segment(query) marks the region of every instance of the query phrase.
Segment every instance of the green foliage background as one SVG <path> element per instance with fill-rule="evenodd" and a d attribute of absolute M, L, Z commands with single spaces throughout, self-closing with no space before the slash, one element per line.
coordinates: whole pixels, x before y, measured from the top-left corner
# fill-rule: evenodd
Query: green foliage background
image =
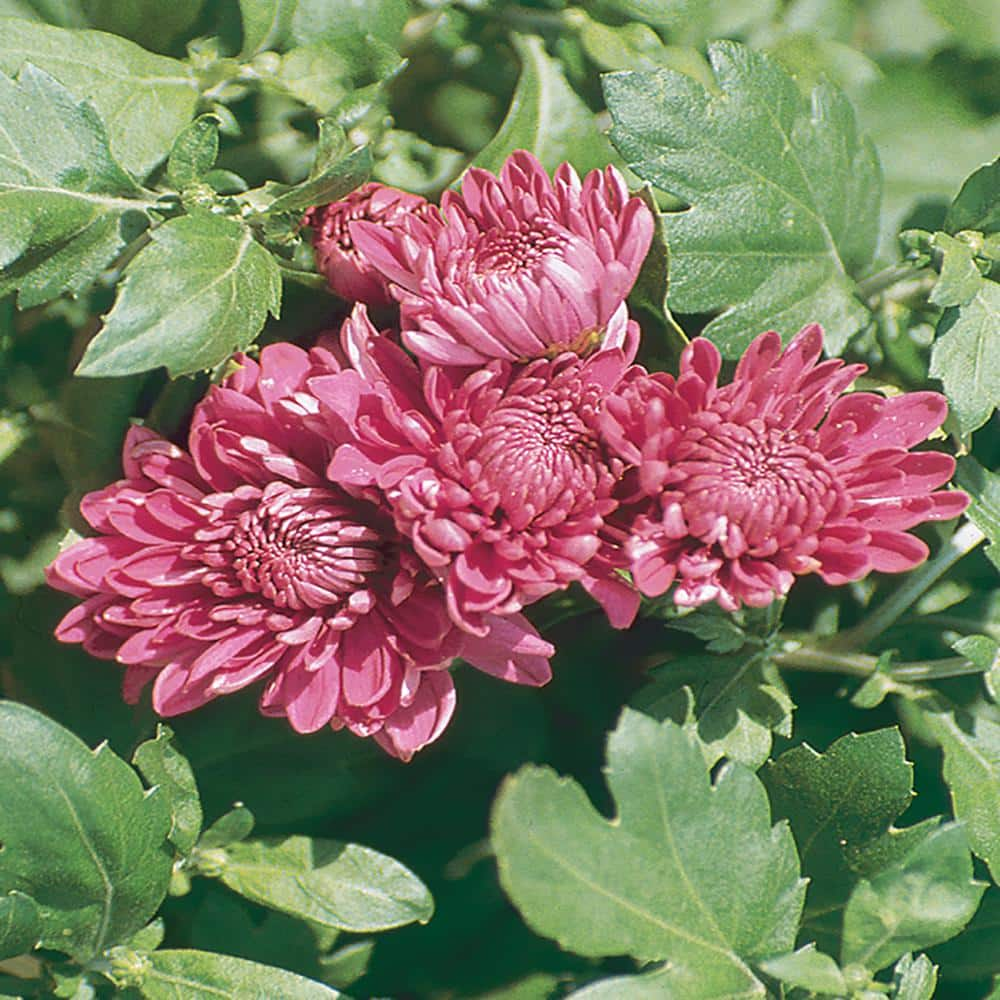
<path fill-rule="evenodd" d="M 0 995 L 78 997 L 473 997 L 509 1000 L 553 998 L 983 998 L 1000 996 L 1000 477 L 1000 363 L 1000 5 L 974 0 L 179 0 L 0 0 L 0 694 Z M 615 162 L 660 213 L 659 233 L 630 304 L 643 325 L 643 362 L 669 369 L 689 336 L 708 335 L 733 359 L 757 332 L 823 322 L 829 351 L 871 366 L 862 384 L 886 391 L 943 388 L 952 408 L 941 446 L 961 455 L 958 482 L 975 497 L 967 522 L 923 530 L 933 558 L 907 578 L 877 577 L 834 591 L 806 578 L 783 607 L 734 615 L 648 603 L 634 629 L 614 635 L 583 595 L 571 593 L 532 608 L 533 619 L 559 649 L 547 689 L 523 691 L 459 667 L 459 712 L 446 734 L 407 766 L 348 734 L 295 735 L 283 721 L 259 718 L 253 692 L 227 697 L 159 730 L 148 704 L 123 705 L 117 668 L 50 639 L 69 602 L 41 583 L 83 493 L 118 478 L 120 442 L 131 419 L 181 438 L 190 409 L 235 349 L 282 339 L 305 344 L 340 322 L 347 306 L 326 292 L 300 227 L 304 208 L 338 199 L 369 177 L 435 198 L 472 162 L 495 171 L 514 148 L 532 149 L 550 170 L 567 158 L 581 171 Z"/>

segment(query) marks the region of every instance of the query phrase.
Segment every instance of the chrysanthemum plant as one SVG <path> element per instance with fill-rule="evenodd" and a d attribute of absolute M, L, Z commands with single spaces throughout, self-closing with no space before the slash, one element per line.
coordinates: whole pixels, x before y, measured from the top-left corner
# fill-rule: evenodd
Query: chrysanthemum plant
<path fill-rule="evenodd" d="M 0 855 L 0 995 L 24 997 L 269 998 L 402 997 L 930 1000 L 1000 997 L 1000 484 L 995 410 L 1000 404 L 1000 160 L 1000 25 L 991 6 L 904 0 L 869 5 L 432 0 L 10 1 L 0 6 Z"/>

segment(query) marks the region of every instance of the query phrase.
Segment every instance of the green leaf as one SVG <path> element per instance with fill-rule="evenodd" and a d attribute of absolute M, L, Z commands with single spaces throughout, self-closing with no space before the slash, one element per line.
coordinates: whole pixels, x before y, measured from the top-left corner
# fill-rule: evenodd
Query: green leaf
<path fill-rule="evenodd" d="M 169 727 L 158 724 L 155 739 L 144 742 L 134 751 L 133 762 L 148 784 L 158 786 L 168 802 L 171 815 L 171 829 L 168 837 L 182 855 L 187 855 L 198 840 L 201 830 L 203 817 L 196 781 L 189 762 L 173 745 L 173 734 Z"/>
<path fill-rule="evenodd" d="M 113 156 L 129 172 L 143 178 L 165 157 L 175 136 L 193 115 L 198 98 L 198 87 L 188 66 L 177 60 L 151 54 L 126 39 L 101 32 L 69 30 L 17 19 L 0 18 L 0 71 L 12 76 L 27 60 L 52 75 L 77 96 L 91 101 L 106 126 Z"/>
<path fill-rule="evenodd" d="M 160 0 L 83 0 L 83 7 L 89 23 L 95 28 L 123 36 L 156 51 L 167 51 L 176 40 L 189 37 L 206 0 L 173 0 L 169 3 L 164 3 Z"/>
<path fill-rule="evenodd" d="M 986 862 L 995 879 L 1000 877 L 1000 724 L 980 713 L 974 714 L 952 705 L 940 696 L 932 695 L 914 703 L 929 733 L 940 745 L 944 755 L 943 774 L 951 796 L 955 817 L 964 823 L 972 850 Z"/>
<path fill-rule="evenodd" d="M 175 218 L 153 231 L 151 244 L 142 250 L 128 266 L 114 306 L 97 337 L 89 345 L 76 373 L 88 376 L 124 375 L 165 365 L 172 376 L 210 368 L 252 343 L 269 313 L 277 317 L 281 298 L 281 274 L 272 256 L 254 241 L 251 231 L 238 222 L 208 213 Z"/>
<path fill-rule="evenodd" d="M 212 868 L 218 867 L 221 881 L 236 893 L 267 907 L 329 927 L 356 932 L 368 932 L 406 925 L 415 921 L 426 923 L 433 913 L 433 901 L 426 887 L 412 872 L 393 859 L 360 845 L 300 836 L 236 842 L 211 854 Z"/>
<path fill-rule="evenodd" d="M 840 910 L 846 900 L 860 857 L 870 864 L 873 851 L 887 864 L 894 856 L 899 832 L 891 829 L 892 822 L 907 808 L 912 797 L 912 765 L 906 760 L 904 743 L 898 729 L 890 728 L 860 735 L 850 733 L 837 740 L 822 755 L 805 743 L 786 752 L 762 771 L 776 816 L 788 818 L 797 844 L 803 872 L 811 877 L 805 919 L 813 934 L 821 939 L 821 947 L 833 950 L 839 929 Z"/>
<path fill-rule="evenodd" d="M 933 951 L 933 959 L 946 969 L 948 979 L 965 980 L 983 979 L 1000 972 L 1000 950 L 995 945 L 1000 938 L 1000 888 L 994 886 L 987 889 L 981 905 L 970 923 L 961 934 Z"/>
<path fill-rule="evenodd" d="M 255 821 L 252 812 L 240 803 L 236 803 L 233 808 L 218 819 L 204 832 L 199 841 L 199 848 L 206 848 L 224 847 L 247 838 L 253 830 Z"/>
<path fill-rule="evenodd" d="M 33 950 L 42 935 L 42 918 L 37 904 L 32 897 L 21 892 L 14 890 L 0 897 L 0 960 L 11 958 Z"/>
<path fill-rule="evenodd" d="M 844 912 L 841 964 L 856 963 L 877 972 L 908 952 L 919 950 L 952 938 L 969 922 L 978 907 L 986 885 L 973 879 L 972 861 L 962 824 L 945 824 L 936 829 L 903 860 L 885 869 L 872 879 L 860 881 L 851 893 Z"/>
<path fill-rule="evenodd" d="M 985 553 L 1000 570 L 1000 475 L 985 469 L 971 456 L 964 456 L 958 463 L 954 481 L 971 495 L 972 501 L 966 515 L 986 536 L 990 543 Z"/>
<path fill-rule="evenodd" d="M 370 35 L 382 42 L 392 45 L 398 42 L 410 14 L 406 0 L 298 0 L 292 19 L 290 35 L 294 44 L 303 45 L 319 40 L 337 43 L 353 37 Z"/>
<path fill-rule="evenodd" d="M 226 955 L 194 950 L 159 950 L 145 956 L 141 977 L 140 992 L 148 1000 L 242 1000 L 333 1000 L 343 994 L 317 982 L 281 969 Z"/>
<path fill-rule="evenodd" d="M 924 955 L 919 955 L 915 958 L 909 954 L 902 957 L 893 970 L 894 1000 L 932 1000 L 937 986 L 937 967 Z"/>
<path fill-rule="evenodd" d="M 514 34 L 512 41 L 521 63 L 521 72 L 508 112 L 495 136 L 475 157 L 474 165 L 496 173 L 510 154 L 521 148 L 535 154 L 547 170 L 554 170 L 562 161 L 569 161 L 580 173 L 607 165 L 613 154 L 606 140 L 599 131 L 593 114 L 566 81 L 561 65 L 548 55 L 541 38 Z"/>
<path fill-rule="evenodd" d="M 951 234 L 965 230 L 981 232 L 985 234 L 1000 232 L 1000 157 L 990 164 L 983 166 L 966 179 L 946 215 L 944 228 Z"/>
<path fill-rule="evenodd" d="M 941 379 L 953 414 L 963 435 L 967 435 L 984 424 L 1000 404 L 1000 368 L 992 357 L 993 346 L 1000 341 L 1000 283 L 987 279 L 982 281 L 978 293 L 965 305 L 946 309 L 938 324 L 930 360 L 929 375 Z"/>
<path fill-rule="evenodd" d="M 927 7 L 943 22 L 951 28 L 957 41 L 971 53 L 984 56 L 995 55 L 1000 48 L 1000 8 L 989 0 L 923 0 Z"/>
<path fill-rule="evenodd" d="M 972 247 L 966 242 L 954 238 L 940 231 L 934 235 L 934 246 L 943 253 L 940 277 L 929 295 L 930 302 L 943 307 L 968 305 L 980 292 L 985 280 L 974 263 L 974 253 Z"/>
<path fill-rule="evenodd" d="M 697 742 L 673 723 L 660 724 L 627 708 L 608 744 L 607 781 L 618 807 L 618 817 L 611 823 L 594 809 L 580 785 L 545 768 L 526 767 L 505 782 L 493 810 L 492 838 L 503 886 L 532 929 L 587 957 L 629 954 L 642 961 L 669 960 L 662 976 L 665 996 L 675 983 L 697 981 L 705 996 L 764 996 L 764 988 L 749 966 L 751 960 L 792 949 L 804 892 L 790 834 L 785 826 L 771 827 L 767 800 L 758 778 L 738 764 L 724 767 L 713 785 Z"/>
<path fill-rule="evenodd" d="M 414 133 L 391 128 L 383 134 L 379 142 L 373 174 L 375 178 L 385 184 L 418 194 L 433 197 L 456 178 L 465 165 L 466 159 L 464 154 L 454 149 L 433 145 Z"/>
<path fill-rule="evenodd" d="M 759 967 L 770 976 L 779 980 L 787 986 L 805 989 L 815 993 L 834 994 L 842 994 L 847 992 L 847 985 L 838 965 L 829 955 L 816 951 L 815 944 L 809 944 L 794 952 L 760 962 Z"/>
<path fill-rule="evenodd" d="M 279 48 L 287 35 L 296 9 L 296 0 L 239 0 L 243 34 L 241 57 L 247 59 L 262 50 Z"/>
<path fill-rule="evenodd" d="M 205 114 L 199 116 L 179 133 L 172 146 L 167 165 L 167 178 L 170 185 L 181 192 L 200 182 L 214 165 L 219 152 L 219 128 L 220 120 L 216 114 Z"/>
<path fill-rule="evenodd" d="M 725 757 L 757 768 L 770 756 L 773 731 L 791 737 L 793 704 L 773 663 L 762 650 L 748 647 L 738 653 L 718 656 L 699 654 L 677 658 L 650 672 L 652 684 L 641 692 L 635 706 L 658 719 L 670 718 L 681 724 L 688 710 L 685 690 L 691 691 L 697 733 L 709 764 Z"/>
<path fill-rule="evenodd" d="M 0 297 L 17 289 L 20 308 L 38 306 L 67 291 L 74 292 L 86 287 L 149 222 L 144 210 L 149 207 L 134 182 L 112 158 L 103 124 L 90 103 L 77 101 L 61 84 L 40 69 L 26 63 L 16 81 L 0 74 L 0 116 L 4 124 L 0 143 Z"/>
<path fill-rule="evenodd" d="M 983 672 L 985 686 L 995 702 L 1000 691 L 1000 643 L 986 635 L 977 634 L 960 637 L 949 644 L 960 655 L 964 657 Z"/>
<path fill-rule="evenodd" d="M 104 744 L 94 752 L 67 730 L 28 707 L 12 702 L 0 702 L 0 796 L 5 804 L 0 816 L 0 891 L 20 890 L 35 898 L 42 916 L 41 945 L 85 961 L 137 931 L 152 917 L 166 893 L 172 859 L 164 843 L 170 822 L 165 798 L 158 792 L 146 792 L 134 771 Z"/>
<path fill-rule="evenodd" d="M 347 945 L 320 959 L 324 981 L 338 988 L 347 988 L 367 972 L 375 946 L 375 940 L 365 939 Z"/>
<path fill-rule="evenodd" d="M 859 132 L 851 104 L 837 89 L 823 83 L 813 91 L 811 103 L 804 101 L 794 80 L 769 58 L 734 43 L 711 44 L 709 54 L 720 92 L 711 93 L 686 75 L 671 71 L 611 73 L 603 78 L 605 97 L 615 124 L 610 136 L 635 174 L 690 204 L 689 210 L 664 215 L 671 252 L 671 306 L 680 313 L 724 310 L 703 331 L 728 356 L 737 356 L 762 329 L 774 328 L 787 337 L 811 320 L 825 324 L 828 350 L 836 354 L 867 321 L 868 313 L 857 299 L 851 275 L 864 271 L 872 260 L 876 244 L 880 191 L 879 163 L 871 142 Z"/>
<path fill-rule="evenodd" d="M 266 208 L 267 212 L 293 211 L 299 212 L 311 206 L 324 205 L 342 198 L 365 182 L 372 172 L 372 153 L 368 145 L 345 152 L 350 147 L 341 128 L 325 118 L 320 122 L 320 139 L 315 163 L 306 182 L 282 190 L 280 186 L 272 186 L 271 190 L 278 195 Z"/>

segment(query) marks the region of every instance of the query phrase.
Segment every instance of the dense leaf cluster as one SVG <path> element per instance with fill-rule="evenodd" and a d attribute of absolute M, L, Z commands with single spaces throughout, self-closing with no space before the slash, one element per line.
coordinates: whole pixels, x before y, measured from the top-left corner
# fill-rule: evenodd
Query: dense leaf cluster
<path fill-rule="evenodd" d="M 968 0 L 367 0 L 0 0 L 0 694 L 0 995 L 35 997 L 322 997 L 643 998 L 983 998 L 1000 996 L 1000 696 L 1000 442 L 1000 6 Z M 116 669 L 49 639 L 66 603 L 40 584 L 82 494 L 119 476 L 120 442 L 131 419 L 176 437 L 209 381 L 225 373 L 232 351 L 279 339 L 309 345 L 346 311 L 315 272 L 303 210 L 337 200 L 370 178 L 434 198 L 472 163 L 494 170 L 518 147 L 583 171 L 615 162 L 657 212 L 658 233 L 629 305 L 642 322 L 645 365 L 671 370 L 687 338 L 706 335 L 731 359 L 767 327 L 787 337 L 809 320 L 825 325 L 828 353 L 869 364 L 868 390 L 943 389 L 952 410 L 946 429 L 973 506 L 960 526 L 924 533 L 934 555 L 906 578 L 873 578 L 838 590 L 805 581 L 783 606 L 729 613 L 649 601 L 631 632 L 613 636 L 581 596 L 558 596 L 531 611 L 559 648 L 552 686 L 536 693 L 466 677 L 460 714 L 440 744 L 406 767 L 339 733 L 296 736 L 282 721 L 260 719 L 249 694 L 158 727 L 149 707 L 121 703 Z"/>

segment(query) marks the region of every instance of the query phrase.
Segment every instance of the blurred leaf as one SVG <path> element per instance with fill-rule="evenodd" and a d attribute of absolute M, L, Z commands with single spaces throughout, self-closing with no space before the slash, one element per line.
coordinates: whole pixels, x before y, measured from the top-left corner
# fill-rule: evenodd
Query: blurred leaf
<path fill-rule="evenodd" d="M 555 938 L 563 948 L 590 956 L 629 954 L 642 961 L 667 959 L 670 964 L 659 974 L 660 995 L 709 996 L 764 993 L 747 961 L 789 950 L 794 943 L 804 891 L 789 830 L 781 826 L 772 828 L 764 789 L 752 772 L 735 764 L 723 768 L 713 786 L 699 746 L 672 722 L 663 724 L 626 709 L 608 744 L 607 782 L 619 809 L 614 823 L 597 813 L 578 784 L 545 768 L 526 767 L 506 781 L 494 806 L 492 829 L 502 885 L 535 932 Z M 683 992 L 695 982 L 703 993 Z M 726 865 L 707 861 L 725 857 Z"/>
<path fill-rule="evenodd" d="M 159 947 L 165 937 L 165 926 L 162 917 L 157 917 L 144 927 L 131 936 L 126 943 L 127 947 L 138 950 L 151 951 Z"/>
<path fill-rule="evenodd" d="M 828 350 L 838 353 L 869 316 L 856 297 L 851 275 L 863 271 L 871 262 L 876 242 L 880 183 L 878 161 L 870 141 L 859 133 L 851 106 L 842 93 L 823 83 L 813 92 L 811 106 L 805 102 L 792 78 L 768 58 L 731 42 L 710 45 L 710 57 L 722 94 L 713 95 L 686 76 L 667 70 L 650 73 L 614 73 L 604 77 L 605 98 L 615 123 L 610 135 L 633 171 L 656 186 L 687 201 L 692 208 L 664 216 L 671 253 L 671 306 L 680 313 L 725 310 L 703 330 L 727 356 L 738 356 L 757 332 L 773 327 L 787 337 L 811 320 L 825 324 Z"/>
<path fill-rule="evenodd" d="M 940 745 L 944 754 L 943 775 L 951 796 L 955 817 L 964 823 L 973 851 L 986 862 L 995 878 L 1000 876 L 1000 724 L 981 714 L 974 714 L 949 703 L 942 696 L 933 695 L 914 702 L 929 733 Z"/>
<path fill-rule="evenodd" d="M 992 359 L 991 347 L 1000 341 L 1000 283 L 984 278 L 975 296 L 964 305 L 946 309 L 938 324 L 930 362 L 930 375 L 941 379 L 951 410 L 963 435 L 967 435 L 984 424 L 1000 404 L 1000 368 Z"/>
<path fill-rule="evenodd" d="M 877 80 L 881 74 L 878 65 L 854 47 L 815 34 L 793 33 L 783 36 L 767 49 L 769 55 L 779 61 L 798 82 L 803 89 L 811 89 L 825 79 L 844 90 L 853 93 Z"/>
<path fill-rule="evenodd" d="M 981 905 L 970 923 L 960 935 L 933 950 L 933 959 L 944 968 L 949 979 L 966 980 L 983 979 L 1000 972 L 1000 950 L 995 946 L 1000 937 L 1000 888 L 993 886 L 986 891 Z"/>
<path fill-rule="evenodd" d="M 0 897 L 0 960 L 11 958 L 32 950 L 41 938 L 43 931 L 42 918 L 37 904 L 32 897 L 16 890 L 12 890 Z"/>
<path fill-rule="evenodd" d="M 433 145 L 413 133 L 391 128 L 383 134 L 377 149 L 377 157 L 373 173 L 375 179 L 385 184 L 428 197 L 436 195 L 457 177 L 467 161 L 465 155 L 458 150 Z"/>
<path fill-rule="evenodd" d="M 241 57 L 247 58 L 262 50 L 280 48 L 288 33 L 298 0 L 239 0 L 243 34 Z"/>
<path fill-rule="evenodd" d="M 17 19 L 0 18 L 0 71 L 12 76 L 26 60 L 51 74 L 77 97 L 91 101 L 107 128 L 112 156 L 127 170 L 142 179 L 167 155 L 174 137 L 193 115 L 199 92 L 189 66 L 180 61 L 148 53 L 130 41 L 104 32 L 68 30 Z"/>
<path fill-rule="evenodd" d="M 295 836 L 232 843 L 212 853 L 211 864 L 218 867 L 220 880 L 235 892 L 262 905 L 326 926 L 357 932 L 382 930 L 418 921 L 426 924 L 433 912 L 433 902 L 424 884 L 398 861 L 359 845 L 308 837 Z"/>
<path fill-rule="evenodd" d="M 170 49 L 174 42 L 189 38 L 206 0 L 170 0 L 169 4 L 158 0 L 83 0 L 83 6 L 88 22 L 95 28 L 128 38 L 147 48 L 162 52 Z"/>
<path fill-rule="evenodd" d="M 915 958 L 911 955 L 904 955 L 893 969 L 894 1000 L 932 1000 L 937 984 L 937 969 L 925 955 L 919 955 Z"/>
<path fill-rule="evenodd" d="M 0 147 L 0 296 L 17 290 L 21 309 L 42 304 L 67 291 L 76 292 L 90 284 L 121 250 L 147 226 L 149 201 L 138 200 L 143 192 L 112 158 L 103 124 L 90 103 L 77 101 L 58 81 L 30 64 L 25 64 L 15 82 L 0 73 L 0 116 L 4 124 Z"/>
<path fill-rule="evenodd" d="M 340 993 L 324 985 L 281 969 L 225 955 L 195 950 L 159 950 L 146 956 L 140 988 L 142 996 L 150 1000 L 219 1000 L 302 1000 L 334 1000 Z"/>
<path fill-rule="evenodd" d="M 346 945 L 320 960 L 323 981 L 340 989 L 346 989 L 365 974 L 370 963 L 375 946 L 374 940 L 362 940 Z"/>
<path fill-rule="evenodd" d="M 957 41 L 971 53 L 987 56 L 1000 54 L 1000 7 L 991 0 L 924 0 L 925 4 L 932 13 L 951 28 Z"/>
<path fill-rule="evenodd" d="M 950 234 L 966 230 L 976 231 L 988 234 L 1000 231 L 1000 157 L 992 163 L 983 166 L 966 179 L 948 211 L 945 221 L 945 228 Z"/>
<path fill-rule="evenodd" d="M 182 855 L 188 855 L 200 836 L 202 824 L 202 813 L 196 781 L 188 761 L 173 745 L 173 734 L 169 727 L 158 724 L 155 739 L 144 742 L 134 751 L 133 762 L 149 785 L 158 787 L 168 804 L 171 815 L 171 827 L 168 837 Z"/>
<path fill-rule="evenodd" d="M 757 768 L 770 756 L 773 731 L 791 737 L 793 704 L 773 663 L 762 650 L 749 647 L 740 652 L 723 655 L 698 654 L 675 659 L 650 672 L 652 684 L 642 690 L 633 705 L 656 719 L 670 718 L 682 724 L 688 710 L 685 690 L 691 692 L 695 728 L 708 762 L 714 763 L 723 757 Z"/>
<path fill-rule="evenodd" d="M 211 368 L 254 341 L 269 312 L 277 317 L 281 299 L 281 275 L 271 255 L 256 243 L 250 230 L 233 220 L 207 213 L 173 219 L 152 232 L 152 242 L 129 263 L 115 303 L 97 337 L 90 343 L 76 373 L 87 376 L 125 375 L 165 365 L 172 377 Z"/>
<path fill-rule="evenodd" d="M 0 782 L 5 809 L 0 814 L 0 889 L 25 891 L 38 902 L 42 918 L 41 945 L 85 961 L 140 929 L 156 911 L 166 893 L 172 861 L 164 843 L 170 822 L 165 796 L 144 790 L 135 772 L 104 744 L 94 752 L 67 730 L 28 707 L 12 702 L 0 702 Z"/>
<path fill-rule="evenodd" d="M 601 10 L 632 20 L 636 20 L 668 32 L 672 40 L 681 41 L 691 45 L 702 46 L 710 39 L 733 37 L 742 34 L 755 25 L 763 24 L 774 15 L 778 6 L 776 0 L 596 0 L 596 6 Z"/>
<path fill-rule="evenodd" d="M 252 831 L 254 826 L 254 817 L 250 810 L 241 804 L 236 804 L 233 808 L 218 819 L 203 833 L 199 841 L 199 847 L 204 848 L 226 847 L 233 843 L 246 839 Z"/>
<path fill-rule="evenodd" d="M 369 35 L 389 45 L 396 45 L 410 13 L 406 0 L 297 0 L 291 24 L 291 38 L 296 45 L 304 45 L 320 40 L 336 43 L 353 37 Z"/>
<path fill-rule="evenodd" d="M 983 468 L 972 456 L 965 456 L 958 461 L 955 482 L 972 496 L 972 502 L 966 516 L 985 534 L 990 543 L 984 552 L 1000 570 L 1000 475 Z"/>
<path fill-rule="evenodd" d="M 960 824 L 944 824 L 934 831 L 903 860 L 885 869 L 872 879 L 860 881 L 849 897 L 844 913 L 843 940 L 841 959 L 843 964 L 857 963 L 877 972 L 904 954 L 945 941 L 957 934 L 970 920 L 978 907 L 986 884 L 975 881 L 965 832 Z"/>
<path fill-rule="evenodd" d="M 759 963 L 761 970 L 780 981 L 787 986 L 808 990 L 815 993 L 840 995 L 846 993 L 848 989 L 843 976 L 836 962 L 829 956 L 816 950 L 814 944 L 809 944 L 792 953 L 765 960 Z"/>
<path fill-rule="evenodd" d="M 177 190 L 182 191 L 200 182 L 213 166 L 219 152 L 219 117 L 212 113 L 201 115 L 183 129 L 174 140 L 167 164 L 167 180 Z"/>
<path fill-rule="evenodd" d="M 535 36 L 512 35 L 512 41 L 521 63 L 521 74 L 507 114 L 494 138 L 478 153 L 473 162 L 475 166 L 497 173 L 508 156 L 516 150 L 523 149 L 535 154 L 547 170 L 552 171 L 563 161 L 569 161 L 580 173 L 604 166 L 612 159 L 612 150 L 598 129 L 594 116 L 567 82 L 560 64 L 547 55 L 543 41 Z"/>

